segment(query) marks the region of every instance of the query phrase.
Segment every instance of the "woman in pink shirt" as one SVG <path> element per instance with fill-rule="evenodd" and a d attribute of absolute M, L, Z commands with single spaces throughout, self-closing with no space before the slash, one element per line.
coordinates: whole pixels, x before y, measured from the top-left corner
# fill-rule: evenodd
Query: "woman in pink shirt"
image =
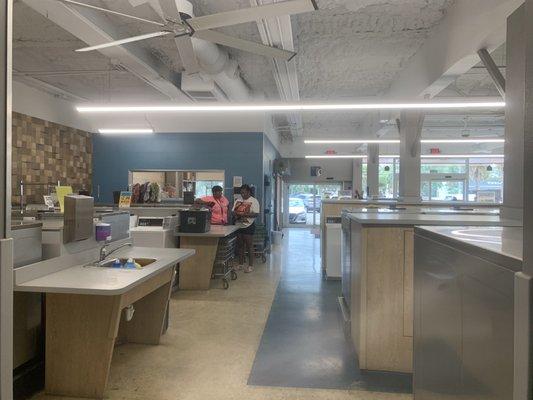
<path fill-rule="evenodd" d="M 227 198 L 223 195 L 223 188 L 219 186 L 212 186 L 212 196 L 205 196 L 200 199 L 201 200 L 196 202 L 208 206 L 211 210 L 212 214 L 211 219 L 211 224 L 216 225 L 224 225 L 228 223 L 228 210 L 229 202 Z"/>

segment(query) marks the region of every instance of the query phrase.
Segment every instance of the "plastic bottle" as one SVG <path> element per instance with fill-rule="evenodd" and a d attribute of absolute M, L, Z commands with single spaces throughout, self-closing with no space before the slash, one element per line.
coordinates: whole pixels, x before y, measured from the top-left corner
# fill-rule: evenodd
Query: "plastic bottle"
<path fill-rule="evenodd" d="M 127 269 L 136 269 L 135 263 L 134 262 L 132 258 L 128 258 L 128 259 L 124 266 Z"/>

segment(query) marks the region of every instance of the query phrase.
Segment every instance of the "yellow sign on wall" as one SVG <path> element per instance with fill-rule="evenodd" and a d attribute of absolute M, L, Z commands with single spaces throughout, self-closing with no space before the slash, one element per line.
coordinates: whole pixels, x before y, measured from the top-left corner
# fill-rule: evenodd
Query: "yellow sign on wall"
<path fill-rule="evenodd" d="M 56 192 L 58 200 L 60 207 L 60 212 L 63 213 L 64 211 L 64 197 L 73 193 L 73 190 L 71 186 L 56 186 Z"/>

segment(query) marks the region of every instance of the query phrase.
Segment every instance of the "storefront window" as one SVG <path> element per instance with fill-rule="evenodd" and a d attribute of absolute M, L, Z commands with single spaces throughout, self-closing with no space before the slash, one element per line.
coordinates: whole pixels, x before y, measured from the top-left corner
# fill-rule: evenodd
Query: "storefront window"
<path fill-rule="evenodd" d="M 462 174 L 466 173 L 466 165 L 465 161 L 454 163 L 442 163 L 437 160 L 431 160 L 431 162 L 427 161 L 421 165 L 421 174 Z"/>
<path fill-rule="evenodd" d="M 468 200 L 475 202 L 500 203 L 503 201 L 503 163 L 470 163 L 469 168 L 469 177 Z"/>
<path fill-rule="evenodd" d="M 367 164 L 368 163 L 364 162 L 362 164 L 362 189 L 363 193 L 362 194 L 364 198 L 368 198 L 368 194 L 367 192 L 368 188 L 367 173 L 368 169 L 367 168 Z"/>
<path fill-rule="evenodd" d="M 399 169 L 399 160 L 395 159 L 390 159 L 383 158 L 380 159 L 379 172 L 379 197 L 389 199 L 397 197 L 398 193 Z"/>
<path fill-rule="evenodd" d="M 424 160 L 421 166 L 421 195 L 423 201 L 461 201 L 495 203 L 501 203 L 503 198 L 503 160 L 499 159 L 452 159 L 442 160 L 438 159 Z"/>

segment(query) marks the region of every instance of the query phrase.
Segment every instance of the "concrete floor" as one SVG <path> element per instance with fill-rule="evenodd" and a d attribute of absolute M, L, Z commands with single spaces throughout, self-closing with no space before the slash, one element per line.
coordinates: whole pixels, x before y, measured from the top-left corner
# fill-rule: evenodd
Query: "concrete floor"
<path fill-rule="evenodd" d="M 258 264 L 253 274 L 239 273 L 239 277 L 227 291 L 220 289 L 220 282 L 213 282 L 213 288 L 207 292 L 178 292 L 171 299 L 171 325 L 160 346 L 123 345 L 116 348 L 113 360 L 106 399 L 153 400 L 203 400 L 208 399 L 227 400 L 240 399 L 255 400 L 279 399 L 370 400 L 412 400 L 412 395 L 382 393 L 351 390 L 311 389 L 251 386 L 247 383 L 277 287 L 281 272 L 289 260 L 298 261 L 298 255 L 305 256 L 301 251 L 290 252 L 291 236 L 308 235 L 310 241 L 314 239 L 308 230 L 288 230 L 284 240 L 283 251 L 275 250 L 266 265 Z M 37 399 L 57 399 L 43 394 L 33 397 Z M 314 268 L 319 268 L 319 260 L 315 260 Z"/>
<path fill-rule="evenodd" d="M 308 230 L 302 229 L 288 230 L 288 244 L 283 256 L 283 267 L 277 290 L 248 382 L 253 385 L 266 386 L 329 389 L 355 389 L 379 392 L 412 393 L 412 374 L 365 372 L 359 370 L 356 360 L 356 355 L 350 340 L 346 340 L 343 328 L 343 321 L 338 306 L 338 297 L 341 293 L 341 280 L 323 280 L 321 271 L 320 240 L 313 237 Z"/>

